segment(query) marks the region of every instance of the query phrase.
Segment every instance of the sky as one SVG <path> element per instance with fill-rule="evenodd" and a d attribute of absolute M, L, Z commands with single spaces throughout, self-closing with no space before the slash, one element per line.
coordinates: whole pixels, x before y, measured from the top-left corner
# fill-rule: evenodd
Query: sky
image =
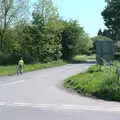
<path fill-rule="evenodd" d="M 92 37 L 97 35 L 97 33 L 100 28 L 103 29 L 105 28 L 104 23 L 104 21 L 101 15 L 101 13 L 105 7 L 106 3 L 105 4 L 105 0 L 54 0 L 57 7 L 60 15 L 63 19 L 67 19 L 70 20 L 68 19 L 78 20 L 80 24 L 84 29 L 86 32 L 87 33 Z M 31 0 L 34 1 L 36 0 Z"/>

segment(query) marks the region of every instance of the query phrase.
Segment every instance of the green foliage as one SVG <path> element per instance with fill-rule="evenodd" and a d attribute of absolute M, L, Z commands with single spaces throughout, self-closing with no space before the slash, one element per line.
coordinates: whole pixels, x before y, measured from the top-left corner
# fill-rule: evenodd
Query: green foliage
<path fill-rule="evenodd" d="M 67 60 L 71 60 L 73 56 L 75 56 L 77 54 L 83 53 L 87 51 L 88 51 L 88 50 L 92 45 L 91 41 L 88 36 L 84 31 L 82 27 L 81 28 L 77 21 L 70 21 L 68 22 L 64 21 L 63 24 L 64 22 L 65 26 L 62 33 L 62 44 L 63 52 L 62 50 L 63 54 L 63 59 Z"/>
<path fill-rule="evenodd" d="M 88 69 L 88 72 L 91 73 L 98 72 L 102 72 L 102 67 L 99 65 L 94 65 Z"/>
<path fill-rule="evenodd" d="M 35 59 L 36 57 L 37 62 L 47 62 L 60 59 L 61 57 L 61 40 L 59 36 L 61 27 L 60 23 L 59 25 L 57 10 L 52 1 L 42 0 L 39 1 L 39 2 L 34 9 L 33 14 L 33 23 L 32 30 L 30 30 L 32 38 L 31 47 L 32 45 L 32 57 L 33 55 Z M 58 22 L 58 27 L 57 25 Z"/>
<path fill-rule="evenodd" d="M 89 55 L 91 56 L 83 55 L 77 55 L 71 59 L 73 60 L 71 61 L 76 62 L 84 62 L 88 60 L 95 60 L 96 56 L 95 58 L 95 55 Z"/>
<path fill-rule="evenodd" d="M 72 22 L 71 22 L 66 25 L 62 33 L 62 40 L 63 54 L 63 59 L 67 60 L 71 60 L 71 58 L 75 55 L 76 51 L 76 48 L 77 44 L 76 44 L 79 38 L 78 39 L 79 35 L 79 34 L 81 30 L 82 29 L 78 27 L 76 21 Z"/>
<path fill-rule="evenodd" d="M 104 35 L 103 34 L 102 30 L 100 28 L 97 35 L 100 36 Z"/>
<path fill-rule="evenodd" d="M 114 40 L 115 40 L 115 38 L 114 34 L 113 34 L 111 29 L 105 29 L 104 28 L 103 33 L 102 35 L 110 38 Z"/>
<path fill-rule="evenodd" d="M 23 1 L 25 0 L 0 0 L 0 50 L 5 52 L 9 52 L 7 51 L 8 49 L 7 50 L 8 44 L 8 39 L 9 37 L 8 30 L 11 26 L 13 27 L 17 21 L 19 21 L 27 18 L 27 14 L 26 16 L 28 9 L 26 8 L 28 8 L 26 4 L 29 4 L 26 2 Z"/>
<path fill-rule="evenodd" d="M 111 41 L 112 39 L 108 37 L 104 36 L 96 36 L 92 38 L 92 41 L 95 42 L 100 40 L 103 41 L 101 40 L 106 41 Z"/>
<path fill-rule="evenodd" d="M 96 58 L 96 54 L 92 54 L 86 57 L 88 57 L 88 60 L 95 60 Z"/>
<path fill-rule="evenodd" d="M 0 51 L 2 51 L 2 55 L 0 55 L 1 61 L 0 59 L 0 64 L 6 65 L 9 64 L 16 64 L 16 60 L 17 62 L 19 58 L 21 55 L 24 59 L 25 63 L 50 62 L 56 60 L 62 59 L 67 60 L 71 60 L 74 55 L 79 54 L 88 53 L 89 49 L 92 45 L 91 39 L 89 37 L 78 23 L 76 20 L 72 21 L 65 21 L 60 19 L 58 11 L 53 1 L 51 0 L 41 0 L 37 1 L 32 9 L 32 16 L 28 15 L 33 19 L 26 19 L 27 17 L 26 12 L 27 8 L 29 11 L 29 6 L 25 4 L 21 4 L 25 1 L 23 0 L 20 1 L 16 0 L 16 3 L 15 1 L 11 1 L 10 8 L 7 6 L 9 9 L 8 13 L 12 14 L 11 18 L 8 14 L 4 17 L 8 18 L 6 20 L 2 19 L 3 23 L 4 23 L 8 22 L 7 26 L 5 27 L 6 26 L 0 24 L 0 47 Z M 0 16 L 4 10 L 3 8 L 0 8 Z M 9 24 L 8 20 L 11 20 Z M 3 29 L 1 26 L 4 26 Z M 21 8 L 26 7 L 23 9 Z"/>
<path fill-rule="evenodd" d="M 17 55 L 16 54 L 12 54 L 4 53 L 0 52 L 0 65 L 4 65 L 13 64 L 17 63 L 18 59 Z"/>
<path fill-rule="evenodd" d="M 72 58 L 72 61 L 75 62 L 85 62 L 87 60 L 87 56 L 85 55 L 78 55 L 80 56 L 76 56 Z"/>
<path fill-rule="evenodd" d="M 91 47 L 92 49 L 93 45 L 92 41 L 87 34 L 83 31 L 80 36 L 77 46 L 77 54 L 88 54 L 90 49 Z"/>
<path fill-rule="evenodd" d="M 71 88 L 79 93 L 89 96 L 92 96 L 108 100 L 120 101 L 120 81 L 117 79 L 116 70 L 117 67 L 115 66 L 120 66 L 120 64 L 117 62 L 116 61 L 112 67 L 106 66 L 99 66 L 95 65 L 90 67 L 88 71 L 88 72 L 76 75 L 77 76 L 73 76 L 67 79 L 64 84 L 66 88 Z"/>
<path fill-rule="evenodd" d="M 89 73 L 85 74 L 79 74 L 70 78 L 69 79 L 65 81 L 65 86 L 73 89 L 80 93 L 84 94 L 88 94 L 91 95 L 96 92 L 99 88 L 99 86 L 101 82 L 101 77 L 102 79 L 104 74 L 100 72 L 96 73 L 92 73 L 94 74 Z"/>
<path fill-rule="evenodd" d="M 58 19 L 59 18 L 59 14 L 57 9 L 52 0 L 39 0 L 36 4 L 35 2 L 35 6 L 33 12 L 33 19 L 34 17 L 33 24 L 39 25 L 37 24 L 41 23 L 40 24 L 42 23 L 43 27 L 50 21 L 54 21 Z"/>
<path fill-rule="evenodd" d="M 120 87 L 118 81 L 116 80 L 116 76 L 110 75 L 111 76 L 107 76 L 107 78 L 105 78 L 104 82 L 102 82 L 101 86 L 99 90 L 98 92 L 97 90 L 96 96 L 100 96 L 98 97 L 103 98 L 109 100 L 120 101 Z"/>
<path fill-rule="evenodd" d="M 114 38 L 112 39 L 119 40 L 120 36 L 120 30 L 119 32 L 120 24 L 120 0 L 109 0 L 109 2 L 107 2 L 107 6 L 105 8 L 102 13 L 103 19 L 104 17 L 105 25 L 109 28 L 107 29 L 111 30 L 112 33 L 114 37 Z"/>

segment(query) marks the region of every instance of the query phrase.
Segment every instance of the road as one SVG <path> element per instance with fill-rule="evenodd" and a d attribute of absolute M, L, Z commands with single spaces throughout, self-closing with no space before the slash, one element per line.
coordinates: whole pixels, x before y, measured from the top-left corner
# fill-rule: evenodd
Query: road
<path fill-rule="evenodd" d="M 62 83 L 63 85 L 63 80 L 77 73 L 86 71 L 91 64 L 84 63 L 82 64 L 70 64 L 59 67 L 52 68 L 41 70 L 36 71 L 23 74 L 23 76 L 19 76 L 0 77 L 0 120 L 81 120 L 102 120 L 119 120 L 120 118 L 120 103 L 107 101 L 91 98 L 81 96 L 71 91 L 69 91 L 63 88 Z"/>

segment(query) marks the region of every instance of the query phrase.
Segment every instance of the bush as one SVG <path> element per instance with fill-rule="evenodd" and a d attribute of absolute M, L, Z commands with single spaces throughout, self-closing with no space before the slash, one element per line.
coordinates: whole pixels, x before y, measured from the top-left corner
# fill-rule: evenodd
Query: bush
<path fill-rule="evenodd" d="M 88 69 L 88 71 L 89 73 L 98 72 L 102 71 L 101 66 L 97 65 L 94 65 Z"/>
<path fill-rule="evenodd" d="M 34 60 L 36 59 L 31 56 L 32 55 L 27 54 L 23 54 L 25 55 L 20 55 L 22 56 L 25 63 L 25 64 L 29 64 L 37 62 Z"/>
<path fill-rule="evenodd" d="M 17 64 L 17 62 L 19 58 L 16 56 L 18 55 L 5 53 L 0 52 L 0 65 L 8 65 Z"/>
<path fill-rule="evenodd" d="M 97 65 L 93 65 L 95 66 L 90 67 L 87 73 L 78 74 L 78 75 L 71 77 L 66 80 L 64 84 L 66 88 L 71 88 L 79 93 L 84 94 L 82 95 L 93 96 L 99 98 L 105 99 L 108 100 L 120 101 L 120 82 L 117 78 L 116 73 L 116 66 L 115 66 L 111 67 L 101 66 L 100 69 Z M 115 63 L 115 65 L 117 65 L 119 63 Z"/>
<path fill-rule="evenodd" d="M 96 55 L 94 54 L 92 54 L 88 56 L 88 59 L 91 60 L 95 60 L 96 59 Z"/>
<path fill-rule="evenodd" d="M 106 77 L 102 83 L 101 84 L 99 91 L 96 92 L 95 96 L 100 97 L 98 98 L 103 98 L 107 100 L 111 100 L 120 101 L 120 90 L 119 81 L 118 81 L 116 76 L 113 74 L 110 75 L 110 74 L 107 76 Z"/>
<path fill-rule="evenodd" d="M 34 63 L 34 58 L 32 57 L 28 54 L 21 55 L 19 54 L 12 54 L 4 53 L 0 52 L 0 65 L 13 65 L 17 64 L 19 59 L 21 58 L 19 57 L 23 57 L 23 59 L 26 64 L 30 63 Z"/>
<path fill-rule="evenodd" d="M 65 60 L 68 60 L 69 61 L 73 59 L 71 58 L 77 54 L 81 54 L 88 53 L 89 49 L 92 47 L 92 42 L 91 40 L 85 32 L 83 28 L 81 27 L 80 26 L 78 22 L 79 21 L 68 21 L 70 22 L 64 21 L 65 26 L 64 27 L 62 31 L 61 38 L 62 36 L 61 44 L 62 42 L 62 52 L 63 56 L 61 57 Z"/>
<path fill-rule="evenodd" d="M 89 73 L 85 74 L 87 73 L 76 75 L 78 76 L 74 76 L 72 77 L 67 80 L 66 79 L 65 86 L 66 86 L 71 88 L 77 91 L 78 93 L 79 91 L 83 94 L 87 94 L 92 95 L 90 94 L 97 92 L 95 91 L 99 89 L 99 84 L 100 86 L 101 79 L 103 79 L 103 74 L 100 72 L 96 73 L 92 73 L 94 74 Z M 97 82 L 96 80 L 97 77 Z M 102 77 L 99 77 L 100 76 Z"/>
<path fill-rule="evenodd" d="M 71 59 L 73 60 L 71 61 L 76 62 L 84 62 L 88 60 L 94 60 L 95 59 L 95 55 L 89 55 L 91 56 L 83 55 L 77 55 Z"/>
<path fill-rule="evenodd" d="M 87 56 L 85 55 L 79 55 L 72 58 L 73 63 L 74 62 L 83 62 L 87 60 Z"/>
<path fill-rule="evenodd" d="M 116 60 L 120 60 L 120 53 L 119 55 L 118 53 L 114 55 L 114 59 Z"/>

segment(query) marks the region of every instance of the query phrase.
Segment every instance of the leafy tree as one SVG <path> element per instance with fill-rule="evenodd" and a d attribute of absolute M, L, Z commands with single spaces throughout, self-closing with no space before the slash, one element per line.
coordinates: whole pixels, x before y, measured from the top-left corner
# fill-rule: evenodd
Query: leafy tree
<path fill-rule="evenodd" d="M 47 25 L 47 30 L 46 28 L 47 32 L 46 34 L 47 34 L 46 38 L 48 42 L 49 40 L 49 48 L 48 49 L 50 50 L 47 51 L 48 55 L 52 56 L 55 60 L 60 59 L 62 54 L 61 51 L 62 47 L 61 42 L 62 38 L 61 34 L 63 26 L 64 27 L 62 23 L 60 23 L 62 22 L 58 20 L 52 21 L 50 20 Z"/>
<path fill-rule="evenodd" d="M 110 37 L 108 38 L 114 39 L 114 36 L 112 31 L 108 29 L 104 29 L 103 32 L 103 36 Z"/>
<path fill-rule="evenodd" d="M 40 62 L 47 62 L 55 60 L 62 58 L 66 60 L 70 60 L 74 55 L 78 54 L 87 53 L 92 45 L 91 41 L 89 37 L 78 23 L 77 21 L 65 21 L 60 19 L 57 9 L 52 0 L 41 0 L 37 1 L 32 12 L 32 19 L 27 20 L 27 16 L 29 11 L 29 7 L 28 0 L 0 0 L 0 54 L 0 64 L 16 64 L 17 61 L 20 56 L 24 57 L 25 63 Z"/>
<path fill-rule="evenodd" d="M 13 27 L 13 25 L 18 19 L 18 17 L 20 21 L 20 18 L 23 19 L 23 15 L 24 16 L 26 12 L 24 11 L 27 9 L 23 9 L 26 2 L 24 0 L 18 1 L 20 0 L 0 0 L 0 49 L 3 51 L 5 51 L 5 48 L 7 48 L 7 40 L 6 36 L 8 36 L 7 29 L 12 25 Z"/>
<path fill-rule="evenodd" d="M 52 1 L 53 0 L 39 0 L 39 1 L 35 6 L 33 13 L 32 12 L 33 18 L 33 23 L 32 21 L 33 27 L 38 31 L 33 33 L 32 37 L 34 42 L 33 47 L 35 47 L 36 49 L 36 43 L 38 47 L 36 51 L 37 51 L 37 55 L 41 57 L 39 57 L 39 61 L 50 61 L 54 59 L 58 59 L 58 57 L 60 54 L 61 47 L 60 46 L 60 39 L 59 35 L 60 33 L 59 31 L 61 27 L 60 28 L 58 12 Z M 57 24 L 58 22 L 58 26 Z M 38 37 L 35 37 L 36 36 Z"/>
<path fill-rule="evenodd" d="M 84 29 L 81 33 L 78 44 L 77 45 L 77 52 L 78 50 L 77 54 L 87 54 L 91 53 L 90 49 L 94 46 L 93 45 L 92 41 L 88 35 L 89 34 L 85 33 Z"/>
<path fill-rule="evenodd" d="M 78 54 L 83 53 L 88 50 L 88 48 L 92 45 L 88 44 L 90 43 L 89 40 L 90 40 L 88 36 L 84 31 L 82 27 L 81 28 L 77 21 L 68 21 L 70 22 L 64 21 L 65 26 L 62 33 L 62 45 L 63 51 L 62 49 L 63 55 L 63 59 L 67 60 L 71 60 L 73 56 L 77 55 Z"/>
<path fill-rule="evenodd" d="M 54 5 L 53 1 L 51 0 L 39 0 L 37 4 L 36 3 L 34 8 L 33 15 L 33 24 L 37 24 L 38 25 L 40 23 L 42 23 L 42 26 L 46 25 L 46 23 L 52 20 L 54 21 L 55 20 L 59 18 L 59 15 L 57 9 Z"/>
<path fill-rule="evenodd" d="M 98 34 L 98 35 L 102 35 L 103 33 L 101 29 L 99 29 Z"/>
<path fill-rule="evenodd" d="M 120 0 L 107 0 L 106 3 L 107 1 L 107 6 L 105 8 L 102 13 L 103 19 L 104 17 L 105 24 L 108 28 L 111 32 L 112 31 L 113 36 L 114 34 L 114 39 L 117 40 L 119 39 L 120 29 Z"/>
<path fill-rule="evenodd" d="M 112 0 L 105 0 L 105 1 L 108 5 L 111 1 Z"/>

